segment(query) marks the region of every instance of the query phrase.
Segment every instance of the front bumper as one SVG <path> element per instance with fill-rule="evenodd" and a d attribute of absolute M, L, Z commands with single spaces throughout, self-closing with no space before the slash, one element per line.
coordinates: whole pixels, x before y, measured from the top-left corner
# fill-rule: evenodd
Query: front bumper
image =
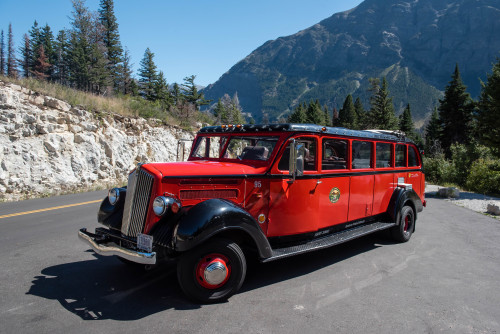
<path fill-rule="evenodd" d="M 127 260 L 137 263 L 142 264 L 148 265 L 152 265 L 156 264 L 156 252 L 149 253 L 136 251 L 125 248 L 118 245 L 114 242 L 109 240 L 100 238 L 98 235 L 88 232 L 86 228 L 82 228 L 78 233 L 79 239 L 88 245 L 98 254 L 105 256 L 109 256 L 116 255 Z"/>

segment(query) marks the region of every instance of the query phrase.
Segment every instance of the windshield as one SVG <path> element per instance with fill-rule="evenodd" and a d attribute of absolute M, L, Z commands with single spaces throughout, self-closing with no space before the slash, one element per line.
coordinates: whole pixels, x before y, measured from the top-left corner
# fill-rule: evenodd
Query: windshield
<path fill-rule="evenodd" d="M 263 136 L 231 136 L 227 145 L 226 146 L 227 136 L 204 136 L 198 138 L 192 157 L 197 158 L 217 158 L 241 160 L 254 160 L 267 161 L 270 157 L 278 141 L 279 137 Z M 221 151 L 225 148 L 224 152 Z"/>
<path fill-rule="evenodd" d="M 256 160 L 267 161 L 270 157 L 278 140 L 278 137 L 231 137 L 224 155 L 224 158 L 246 160 Z"/>

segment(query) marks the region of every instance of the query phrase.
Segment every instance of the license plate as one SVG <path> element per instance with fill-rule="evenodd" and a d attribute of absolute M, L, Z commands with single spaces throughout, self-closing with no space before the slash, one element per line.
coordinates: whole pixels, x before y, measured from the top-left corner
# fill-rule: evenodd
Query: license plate
<path fill-rule="evenodd" d="M 149 235 L 139 233 L 137 237 L 137 248 L 141 250 L 143 250 L 147 252 L 152 252 L 152 249 L 153 237 Z"/>

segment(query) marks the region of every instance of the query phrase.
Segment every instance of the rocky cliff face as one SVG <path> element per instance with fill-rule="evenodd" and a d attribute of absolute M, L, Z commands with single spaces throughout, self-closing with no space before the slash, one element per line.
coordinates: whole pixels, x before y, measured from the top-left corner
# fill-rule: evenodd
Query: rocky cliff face
<path fill-rule="evenodd" d="M 367 107 L 369 98 L 367 91 L 370 77 L 387 76 L 396 109 L 402 111 L 407 102 L 411 104 L 414 118 L 421 119 L 433 109 L 450 78 L 456 63 L 458 63 L 464 80 L 473 96 L 477 96 L 480 90 L 479 77 L 484 79 L 496 57 L 500 55 L 500 2 L 496 0 L 367 0 L 348 12 L 338 13 L 309 28 L 290 36 L 282 37 L 264 44 L 234 66 L 214 84 L 203 90 L 208 98 L 215 99 L 225 93 L 234 94 L 237 90 L 244 112 L 251 112 L 258 121 L 265 112 L 273 118 L 284 116 L 300 102 L 316 98 L 332 107 L 340 108 L 347 94 L 361 97 Z"/>
<path fill-rule="evenodd" d="M 129 171 L 139 162 L 175 161 L 177 154 L 177 144 L 179 139 L 193 139 L 194 134 L 175 127 L 162 125 L 156 120 L 151 120 L 107 114 L 97 115 L 48 96 L 43 96 L 16 85 L 0 82 L 0 200 L 16 200 L 21 198 L 96 188 L 111 185 L 121 185 L 125 183 Z"/>

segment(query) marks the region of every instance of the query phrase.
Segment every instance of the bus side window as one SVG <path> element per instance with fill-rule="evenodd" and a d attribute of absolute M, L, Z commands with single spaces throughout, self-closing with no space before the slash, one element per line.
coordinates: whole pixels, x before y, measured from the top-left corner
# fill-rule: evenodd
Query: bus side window
<path fill-rule="evenodd" d="M 418 156 L 416 151 L 414 147 L 412 146 L 409 147 L 408 156 L 408 166 L 411 167 L 419 166 Z"/>
<path fill-rule="evenodd" d="M 324 170 L 347 169 L 347 143 L 345 140 L 333 139 L 323 139 L 322 162 L 322 169 Z"/>
<path fill-rule="evenodd" d="M 372 152 L 372 146 L 371 142 L 352 141 L 352 168 L 355 169 L 371 168 L 372 164 L 371 162 Z"/>
<path fill-rule="evenodd" d="M 392 144 L 388 143 L 377 143 L 376 146 L 376 166 L 377 168 L 381 168 L 392 167 Z"/>
<path fill-rule="evenodd" d="M 396 167 L 406 167 L 406 145 L 397 144 L 396 147 L 396 161 L 395 163 Z"/>

